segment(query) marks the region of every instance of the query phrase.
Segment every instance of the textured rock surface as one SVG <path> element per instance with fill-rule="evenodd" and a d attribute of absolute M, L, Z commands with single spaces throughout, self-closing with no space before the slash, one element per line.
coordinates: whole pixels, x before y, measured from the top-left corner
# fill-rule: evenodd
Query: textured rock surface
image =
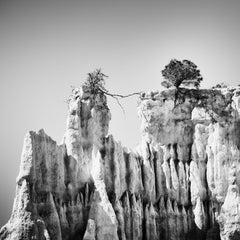
<path fill-rule="evenodd" d="M 142 143 L 133 151 L 124 147 L 107 133 L 110 115 L 105 96 L 101 94 L 93 95 L 86 88 L 75 89 L 70 99 L 66 133 L 62 144 L 58 145 L 41 130 L 37 133 L 29 132 L 25 137 L 12 215 L 7 223 L 0 231 L 0 239 L 72 240 L 77 239 L 91 240 L 116 239 L 130 240 L 151 239 L 175 240 L 186 239 L 240 239 L 240 197 L 239 193 L 240 179 L 240 88 L 228 88 L 210 90 L 172 89 L 160 92 L 143 93 L 140 98 L 138 110 L 142 123 Z"/>

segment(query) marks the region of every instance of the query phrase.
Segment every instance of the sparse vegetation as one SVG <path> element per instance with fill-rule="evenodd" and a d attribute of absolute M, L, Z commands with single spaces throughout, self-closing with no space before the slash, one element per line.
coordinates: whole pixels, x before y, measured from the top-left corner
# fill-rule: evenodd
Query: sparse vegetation
<path fill-rule="evenodd" d="M 96 94 L 100 92 L 104 93 L 108 92 L 105 87 L 105 78 L 109 77 L 108 76 L 101 72 L 101 69 L 97 69 L 90 73 L 88 73 L 88 76 L 86 80 L 83 84 L 83 86 L 85 86 L 90 89 L 90 90 L 92 94 Z"/>
<path fill-rule="evenodd" d="M 126 95 L 116 94 L 110 93 L 105 87 L 105 78 L 108 77 L 108 76 L 101 72 L 101 69 L 97 69 L 90 73 L 88 73 L 88 76 L 86 80 L 83 84 L 83 86 L 88 86 L 92 94 L 102 93 L 112 97 L 118 99 L 126 98 L 135 95 L 140 95 L 141 92 L 137 92 Z"/>
<path fill-rule="evenodd" d="M 121 99 L 130 97 L 136 95 L 140 95 L 141 93 L 142 92 L 137 92 L 126 95 L 116 94 L 110 93 L 105 87 L 105 78 L 109 77 L 103 73 L 100 68 L 98 69 L 96 69 L 92 72 L 87 74 L 87 78 L 83 84 L 82 83 L 82 87 L 86 87 L 90 92 L 91 94 L 96 95 L 100 93 L 100 94 L 104 94 L 111 97 L 115 99 L 123 111 L 124 113 L 124 110 L 119 100 Z M 67 101 L 68 103 L 71 99 L 75 99 L 79 97 L 80 95 L 80 89 L 78 88 L 72 87 L 72 93 L 68 99 Z"/>
<path fill-rule="evenodd" d="M 203 79 L 200 73 L 200 70 L 197 69 L 197 65 L 196 65 L 192 62 L 188 60 L 178 61 L 180 60 L 172 59 L 168 65 L 166 65 L 164 70 L 162 70 L 162 74 L 163 76 L 166 80 L 162 82 L 163 86 L 168 88 L 172 86 L 179 88 L 182 83 L 184 85 L 182 86 L 187 86 L 192 85 L 196 88 L 199 88 L 200 83 Z"/>

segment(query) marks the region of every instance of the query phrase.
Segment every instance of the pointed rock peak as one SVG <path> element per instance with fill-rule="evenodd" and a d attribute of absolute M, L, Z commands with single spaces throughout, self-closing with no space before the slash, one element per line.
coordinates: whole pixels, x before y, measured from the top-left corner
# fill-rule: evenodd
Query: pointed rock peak
<path fill-rule="evenodd" d="M 236 168 L 234 165 L 230 171 L 229 176 L 229 184 L 228 190 L 224 203 L 222 207 L 223 210 L 227 210 L 230 211 L 234 209 L 235 208 L 239 208 L 238 212 L 240 209 L 240 197 L 239 188 L 236 183 Z"/>
<path fill-rule="evenodd" d="M 168 161 L 171 156 L 170 154 L 170 150 L 168 146 L 167 145 L 163 145 L 162 150 L 163 148 L 163 157 L 164 161 Z"/>
<path fill-rule="evenodd" d="M 46 134 L 43 128 L 39 130 L 38 133 L 40 135 L 44 135 L 42 136 L 46 135 Z"/>
<path fill-rule="evenodd" d="M 129 199 L 129 194 L 127 190 L 125 193 L 125 197 L 128 201 Z"/>
<path fill-rule="evenodd" d="M 176 170 L 175 167 L 174 159 L 172 158 L 170 158 L 170 166 L 174 168 L 174 170 Z M 172 168 L 172 170 L 173 170 L 173 169 Z"/>
<path fill-rule="evenodd" d="M 179 215 L 180 213 L 178 208 L 177 201 L 174 201 L 173 208 L 176 215 Z"/>
<path fill-rule="evenodd" d="M 167 201 L 167 206 L 166 206 L 168 214 L 174 214 L 174 213 L 171 200 L 170 199 L 169 197 Z"/>
<path fill-rule="evenodd" d="M 131 204 L 132 206 L 136 206 L 136 199 L 135 194 L 131 194 Z"/>
<path fill-rule="evenodd" d="M 165 211 L 166 210 L 165 205 L 164 197 L 161 196 L 160 199 L 159 204 L 159 208 L 160 212 L 163 211 Z"/>
<path fill-rule="evenodd" d="M 134 197 L 136 197 L 136 201 L 140 201 L 142 199 L 140 193 L 139 193 Z"/>
<path fill-rule="evenodd" d="M 198 228 L 202 230 L 205 229 L 206 225 L 206 218 L 204 210 L 203 204 L 200 198 L 201 197 L 198 197 L 196 203 L 196 205 L 194 209 L 195 223 Z"/>
<path fill-rule="evenodd" d="M 189 173 L 190 175 L 189 170 L 189 163 L 186 162 L 184 165 L 185 167 L 186 177 L 189 178 Z"/>
<path fill-rule="evenodd" d="M 154 207 L 152 203 L 150 203 L 149 210 L 149 211 L 151 215 L 155 215 L 156 212 Z"/>
<path fill-rule="evenodd" d="M 81 203 L 83 204 L 84 202 L 83 194 L 80 192 L 79 195 Z"/>
<path fill-rule="evenodd" d="M 126 193 L 123 198 L 123 205 L 124 207 L 128 207 L 129 209 L 130 206 L 129 195 L 127 190 Z"/>
<path fill-rule="evenodd" d="M 115 146 L 115 142 L 112 134 L 109 134 L 107 139 L 109 144 L 113 147 Z"/>
<path fill-rule="evenodd" d="M 46 201 L 50 203 L 53 203 L 54 202 L 52 193 L 50 192 L 48 192 L 47 195 Z"/>
<path fill-rule="evenodd" d="M 197 161 L 198 157 L 197 150 L 195 144 L 192 145 L 191 154 L 191 158 L 195 161 Z"/>
<path fill-rule="evenodd" d="M 145 214 L 148 215 L 149 211 L 150 205 L 148 202 L 145 207 Z"/>
<path fill-rule="evenodd" d="M 180 162 L 184 160 L 184 152 L 183 154 L 184 148 L 179 144 L 177 144 L 177 150 L 176 148 L 177 154 L 177 156 Z"/>
<path fill-rule="evenodd" d="M 178 166 L 179 164 L 179 169 L 184 170 L 184 165 L 182 161 L 179 161 Z"/>
<path fill-rule="evenodd" d="M 187 214 L 186 210 L 184 206 L 182 206 L 182 214 L 183 216 L 187 216 Z"/>
<path fill-rule="evenodd" d="M 63 209 L 66 213 L 66 210 L 67 212 L 68 202 L 64 202 L 63 205 Z"/>
<path fill-rule="evenodd" d="M 149 145 L 146 141 L 142 141 L 140 152 L 144 160 L 148 160 L 150 158 L 150 154 Z"/>

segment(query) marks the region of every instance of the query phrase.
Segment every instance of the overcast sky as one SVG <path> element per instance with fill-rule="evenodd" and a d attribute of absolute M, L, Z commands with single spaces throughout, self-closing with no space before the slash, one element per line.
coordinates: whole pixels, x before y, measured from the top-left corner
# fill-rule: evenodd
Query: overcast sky
<path fill-rule="evenodd" d="M 30 130 L 37 131 L 42 128 L 54 139 L 59 143 L 64 135 L 67 110 L 66 100 L 71 91 L 70 85 L 78 86 L 86 79 L 86 74 L 96 68 L 101 67 L 104 73 L 109 76 L 105 87 L 114 93 L 126 94 L 138 91 L 159 90 L 162 79 L 161 71 L 172 58 L 192 60 L 200 69 L 204 79 L 201 87 L 209 87 L 221 82 L 225 82 L 230 85 L 239 84 L 240 26 L 240 0 L 234 0 L 201 0 L 196 1 L 192 0 L 161 1 L 125 0 L 112 1 L 108 0 L 81 0 L 77 1 L 43 0 L 39 1 L 29 0 L 0 0 L 0 106 L 1 110 L 0 125 L 1 140 L 0 153 L 0 225 L 4 224 L 10 216 L 15 192 L 15 180 L 18 173 L 22 146 L 24 135 Z M 137 97 L 121 101 L 125 109 L 125 116 L 115 101 L 109 99 L 109 104 L 112 114 L 110 132 L 125 145 L 133 147 L 140 141 L 140 123 L 137 117 Z"/>

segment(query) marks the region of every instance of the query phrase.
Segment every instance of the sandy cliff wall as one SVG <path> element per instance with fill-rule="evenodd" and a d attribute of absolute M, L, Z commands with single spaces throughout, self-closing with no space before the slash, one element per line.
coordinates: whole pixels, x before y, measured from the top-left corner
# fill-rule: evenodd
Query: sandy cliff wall
<path fill-rule="evenodd" d="M 70 99 L 66 133 L 62 145 L 57 145 L 42 129 L 38 133 L 30 132 L 25 137 L 12 215 L 7 224 L 0 230 L 0 239 L 56 239 L 63 240 L 82 239 L 87 240 L 100 239 L 157 239 L 170 240 L 191 239 L 240 239 L 240 197 L 239 193 L 240 179 L 240 88 L 205 90 L 171 89 L 160 92 L 145 93 L 141 95 L 138 109 L 141 120 L 142 142 L 134 151 L 125 148 L 108 133 L 108 125 L 111 117 L 106 102 L 106 98 L 103 94 L 93 95 L 86 88 L 75 89 Z"/>

